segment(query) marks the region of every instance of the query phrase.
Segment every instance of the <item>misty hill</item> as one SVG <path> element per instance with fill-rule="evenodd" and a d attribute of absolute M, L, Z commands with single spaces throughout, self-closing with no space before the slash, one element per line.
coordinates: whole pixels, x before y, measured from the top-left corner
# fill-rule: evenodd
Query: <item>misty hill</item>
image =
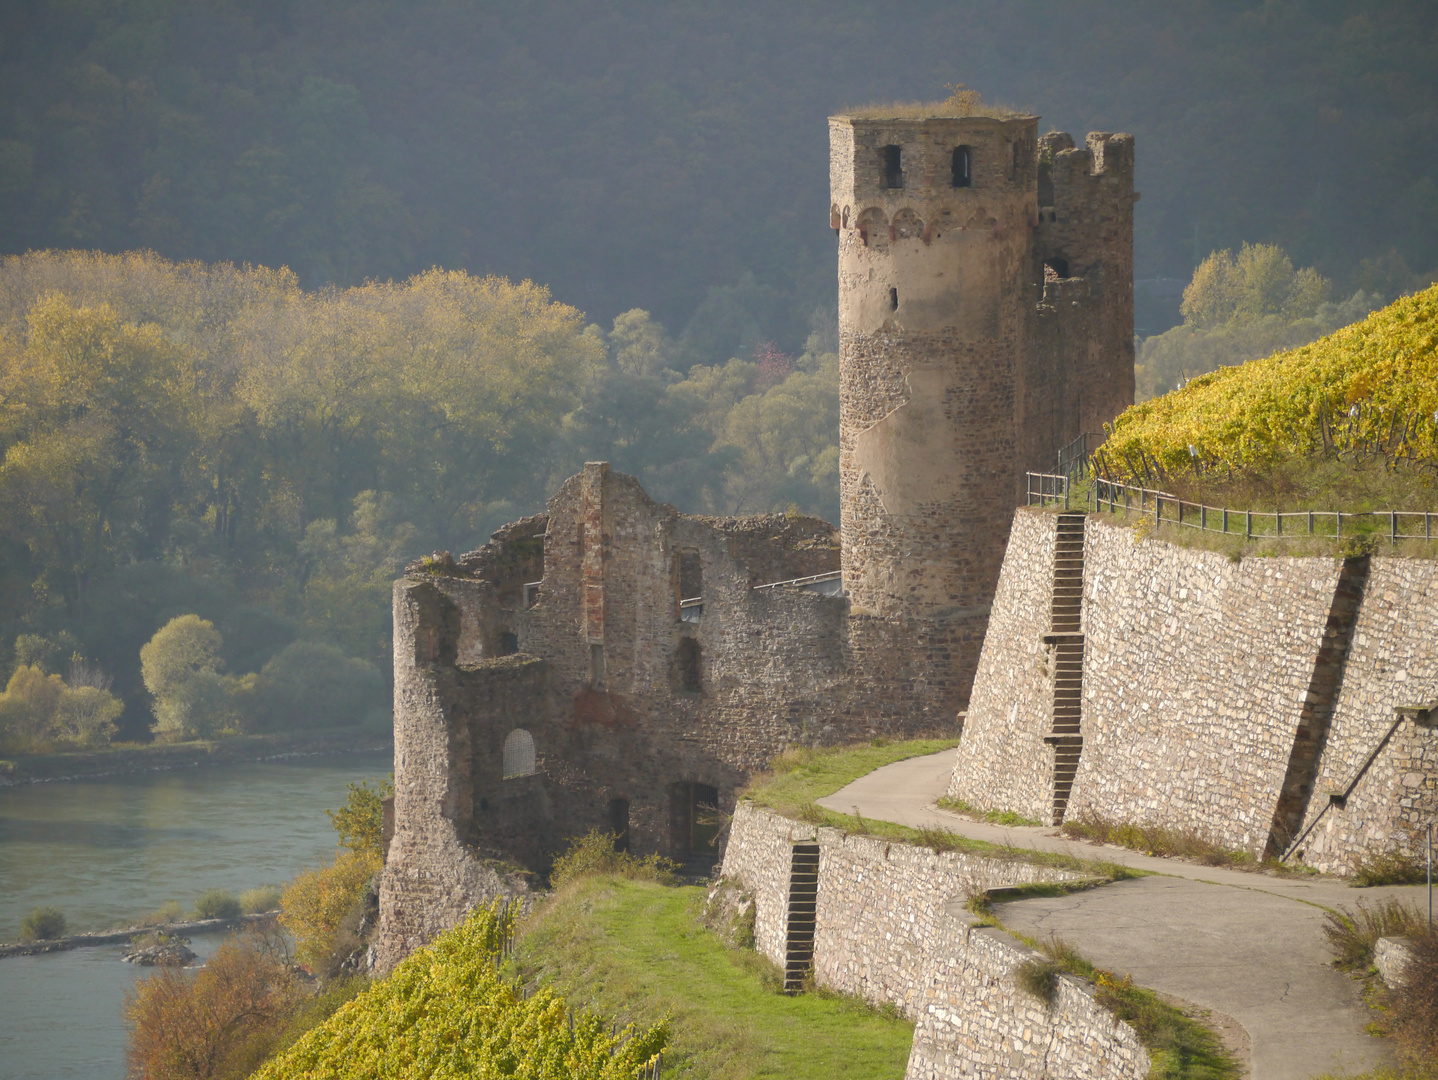
<path fill-rule="evenodd" d="M 1185 280 L 1202 254 L 1245 241 L 1272 241 L 1334 280 L 1343 296 L 1359 286 L 1391 296 L 1410 284 L 1397 261 L 1353 275 L 1360 261 L 1394 251 L 1414 271 L 1433 269 L 1438 242 L 1438 68 L 1430 62 L 1438 26 L 1432 5 L 1388 1 L 1155 5 L 1126 1 L 884 4 L 854 0 L 600 5 L 548 0 L 517 5 L 269 0 L 120 0 L 107 4 L 17 0 L 0 10 L 0 252 L 47 248 L 153 249 L 164 256 L 291 266 L 304 286 L 403 277 L 435 266 L 539 280 L 600 323 L 640 306 L 680 334 L 687 362 L 722 363 L 765 339 L 798 353 L 816 307 L 833 305 L 832 235 L 827 231 L 827 114 L 865 101 L 942 97 L 952 81 L 1042 114 L 1045 129 L 1132 131 L 1138 146 L 1137 277 Z M 1157 307 L 1140 287 L 1139 326 L 1152 333 L 1178 320 L 1176 293 Z"/>

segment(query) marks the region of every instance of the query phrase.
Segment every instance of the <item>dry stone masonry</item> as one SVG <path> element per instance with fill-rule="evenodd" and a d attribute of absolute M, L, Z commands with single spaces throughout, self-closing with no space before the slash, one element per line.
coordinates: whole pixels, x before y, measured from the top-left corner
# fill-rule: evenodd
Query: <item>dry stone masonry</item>
<path fill-rule="evenodd" d="M 1230 849 L 1295 858 L 1328 872 L 1348 873 L 1368 854 L 1396 852 L 1416 857 L 1438 806 L 1438 732 L 1428 707 L 1438 700 L 1438 564 L 1427 560 L 1270 557 L 1232 561 L 1223 554 L 1176 546 L 1090 516 L 1085 528 L 1081 753 L 1066 813 L 1193 830 Z M 975 805 L 1040 816 L 1046 807 L 1053 750 L 1040 736 L 1050 725 L 1055 646 L 1046 630 L 1051 557 L 1060 517 L 1044 511 L 1020 509 L 1015 520 L 949 792 Z"/>
<path fill-rule="evenodd" d="M 1046 1005 L 1014 984 L 1014 970 L 1037 955 L 1026 945 L 997 929 L 979 926 L 964 904 L 988 888 L 1042 881 L 1072 881 L 1080 875 L 1054 868 L 952 852 L 945 853 L 804 825 L 741 802 L 735 812 L 722 873 L 754 897 L 756 949 L 779 964 L 784 964 L 790 869 L 794 847 L 818 846 L 819 855 L 817 902 L 814 915 L 813 972 L 815 983 L 894 1007 L 917 1024 L 906 1080 L 943 1080 L 966 1076 L 995 1078 L 1146 1077 L 1150 1059 L 1133 1031 L 1096 1003 L 1085 985 L 1062 976 L 1056 1001 Z"/>

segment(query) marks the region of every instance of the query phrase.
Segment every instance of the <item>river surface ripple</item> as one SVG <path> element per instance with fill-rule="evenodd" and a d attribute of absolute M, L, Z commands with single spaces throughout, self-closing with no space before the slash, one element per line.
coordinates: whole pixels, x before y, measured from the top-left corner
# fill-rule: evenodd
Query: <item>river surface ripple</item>
<path fill-rule="evenodd" d="M 324 811 L 342 805 L 348 782 L 383 779 L 392 768 L 392 753 L 380 751 L 145 773 L 85 781 L 18 785 L 0 789 L 0 941 L 18 940 L 20 919 L 35 906 L 52 905 L 64 911 L 72 931 L 108 928 L 152 911 L 173 899 L 188 909 L 200 893 L 217 886 L 237 893 L 260 884 L 280 884 L 302 869 L 329 860 L 336 840 Z M 119 1080 L 123 1077 L 125 1030 L 119 1008 L 125 991 L 142 971 L 121 962 L 122 946 L 101 946 L 39 956 L 0 959 L 0 1080 Z M 192 948 L 203 957 L 219 944 L 219 938 L 195 938 Z"/>

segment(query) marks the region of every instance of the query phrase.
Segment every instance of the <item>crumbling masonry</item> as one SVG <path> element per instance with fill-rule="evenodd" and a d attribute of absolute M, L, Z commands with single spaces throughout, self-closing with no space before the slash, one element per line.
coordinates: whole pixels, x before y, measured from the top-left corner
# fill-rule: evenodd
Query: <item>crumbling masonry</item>
<path fill-rule="evenodd" d="M 1062 133 L 1038 138 L 1035 117 L 895 120 L 834 117 L 831 127 L 831 223 L 839 238 L 841 529 L 806 517 L 696 518 L 652 502 L 636 481 L 595 462 L 561 486 L 544 514 L 506 526 L 482 549 L 455 561 L 444 555 L 412 566 L 395 588 L 396 787 L 375 960 L 382 971 L 456 921 L 479 899 L 507 887 L 481 857 L 502 856 L 542 873 L 569 838 L 600 826 L 633 850 L 703 863 L 715 856 L 718 815 L 733 811 L 735 789 L 787 746 L 953 731 L 971 685 L 1024 472 L 1051 466 L 1056 448 L 1100 426 L 1132 402 L 1132 137 L 1095 133 L 1081 149 Z"/>

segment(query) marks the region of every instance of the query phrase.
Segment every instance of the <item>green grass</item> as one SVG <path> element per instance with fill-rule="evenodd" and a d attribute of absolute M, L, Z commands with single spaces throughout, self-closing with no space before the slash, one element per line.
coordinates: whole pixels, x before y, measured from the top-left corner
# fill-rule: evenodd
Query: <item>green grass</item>
<path fill-rule="evenodd" d="M 905 759 L 937 753 L 957 746 L 958 739 L 921 739 L 898 742 L 876 739 L 871 742 L 824 748 L 794 747 L 785 751 L 771 763 L 770 770 L 756 777 L 743 793 L 752 801 L 787 816 L 801 816 L 814 801 L 832 794 L 853 781 L 879 768 Z"/>
<path fill-rule="evenodd" d="M 877 740 L 872 743 L 823 748 L 793 748 L 774 760 L 769 771 L 756 777 L 741 795 L 756 805 L 817 826 L 838 828 L 852 835 L 863 835 L 932 849 L 936 852 L 954 851 L 1069 870 L 1098 878 L 1121 880 L 1147 875 L 1113 862 L 1079 858 L 1068 854 L 1021 848 L 968 838 L 946 829 L 911 827 L 826 809 L 814 801 L 834 793 L 861 776 L 899 760 L 935 753 L 958 745 L 953 739 L 924 739 L 893 743 Z"/>
<path fill-rule="evenodd" d="M 913 1036 L 913 1026 L 889 1010 L 876 1010 L 858 1000 L 822 991 L 790 997 L 781 994 L 781 975 L 773 965 L 755 953 L 728 946 L 700 923 L 703 889 L 608 877 L 585 877 L 574 880 L 551 896 L 522 925 L 511 966 L 524 981 L 552 983 L 574 1006 L 588 1007 L 620 1019 L 651 1023 L 667 1015 L 671 1018 L 673 1041 L 665 1056 L 665 1077 L 726 1079 L 771 1077 L 801 1080 L 896 1078 L 903 1075 Z"/>
<path fill-rule="evenodd" d="M 1043 823 L 1038 820 L 1025 817 L 1013 811 L 985 810 L 974 806 L 964 800 L 943 796 L 935 803 L 939 808 L 973 817 L 988 823 L 1005 826 L 1042 827 Z"/>
<path fill-rule="evenodd" d="M 1151 856 L 1188 859 L 1204 865 L 1242 870 L 1268 872 L 1283 875 L 1305 875 L 1315 873 L 1310 867 L 1295 863 L 1283 863 L 1276 859 L 1257 860 L 1250 853 L 1221 847 L 1196 830 L 1172 828 L 1155 824 L 1138 824 L 1114 821 L 1091 813 L 1064 821 L 1061 832 L 1067 837 L 1129 848 Z"/>

